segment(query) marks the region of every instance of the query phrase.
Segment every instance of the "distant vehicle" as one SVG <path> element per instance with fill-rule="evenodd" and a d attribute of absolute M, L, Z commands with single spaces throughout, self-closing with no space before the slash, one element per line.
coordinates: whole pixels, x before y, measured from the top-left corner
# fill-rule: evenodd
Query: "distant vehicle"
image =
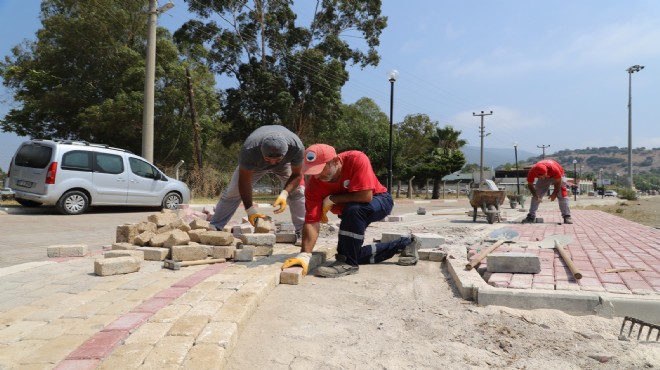
<path fill-rule="evenodd" d="M 604 192 L 604 196 L 607 197 L 617 197 L 618 195 L 616 191 L 612 190 L 607 190 Z"/>
<path fill-rule="evenodd" d="M 0 199 L 2 200 L 13 199 L 14 195 L 14 192 L 9 188 L 0 188 Z"/>
<path fill-rule="evenodd" d="M 190 191 L 185 183 L 168 177 L 160 170 L 142 158 L 125 150 L 102 145 L 78 141 L 57 141 L 33 139 L 21 144 L 10 163 L 6 185 L 13 191 L 15 200 L 24 207 L 55 206 L 63 214 L 71 215 L 82 214 L 91 206 L 104 205 L 131 206 L 159 206 L 170 209 L 176 209 L 177 205 L 190 202 Z"/>

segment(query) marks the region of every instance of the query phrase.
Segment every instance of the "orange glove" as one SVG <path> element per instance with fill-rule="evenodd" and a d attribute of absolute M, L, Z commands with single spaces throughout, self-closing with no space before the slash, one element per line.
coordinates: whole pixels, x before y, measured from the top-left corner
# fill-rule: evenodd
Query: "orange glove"
<path fill-rule="evenodd" d="M 321 218 L 321 222 L 324 223 L 328 223 L 327 211 L 328 212 L 329 212 L 335 204 L 330 198 L 332 196 L 328 195 L 323 201 Z"/>
<path fill-rule="evenodd" d="M 287 259 L 283 264 L 281 269 L 283 270 L 289 267 L 294 266 L 300 266 L 304 269 L 302 270 L 303 276 L 307 275 L 310 260 L 312 256 L 312 253 L 300 252 L 296 257 Z"/>
<path fill-rule="evenodd" d="M 273 204 L 273 208 L 279 206 L 280 208 L 274 210 L 274 213 L 277 214 L 284 212 L 287 206 L 287 199 L 289 194 L 286 190 L 282 190 L 278 197 Z"/>
<path fill-rule="evenodd" d="M 258 212 L 254 206 L 252 206 L 246 210 L 250 224 L 253 226 L 256 226 L 256 219 L 258 218 L 267 219 L 267 216 Z"/>

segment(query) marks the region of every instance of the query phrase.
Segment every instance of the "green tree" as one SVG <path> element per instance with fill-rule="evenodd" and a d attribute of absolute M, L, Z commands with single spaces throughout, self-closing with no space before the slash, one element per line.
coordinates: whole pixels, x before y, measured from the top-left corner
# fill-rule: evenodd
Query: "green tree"
<path fill-rule="evenodd" d="M 238 2 L 231 0 L 196 0 L 189 3 L 189 10 L 197 15 L 198 19 L 187 22 L 174 34 L 177 42 L 190 48 L 190 53 L 197 55 L 217 73 L 237 80 L 236 87 L 226 88 L 222 97 L 223 113 L 231 128 L 224 140 L 230 142 L 243 139 L 257 127 L 267 124 L 281 124 L 293 130 L 305 141 L 315 141 L 335 126 L 341 107 L 341 89 L 348 79 L 347 64 L 356 64 L 362 67 L 378 65 L 379 57 L 376 51 L 380 34 L 386 25 L 387 18 L 380 15 L 381 0 L 317 0 L 309 26 L 297 25 L 297 15 L 292 9 L 293 2 L 280 0 L 256 0 L 252 2 Z M 357 43 L 353 42 L 356 36 L 362 39 Z M 208 49 L 207 53 L 200 52 L 203 47 Z"/>
<path fill-rule="evenodd" d="M 460 138 L 461 131 L 456 130 L 449 125 L 442 128 L 437 127 L 435 136 L 432 139 L 436 147 L 425 160 L 422 167 L 423 171 L 427 178 L 432 178 L 434 181 L 432 199 L 439 199 L 440 182 L 443 177 L 459 170 L 465 165 L 466 161 L 465 157 L 459 149 L 467 144 L 467 141 Z"/>
<path fill-rule="evenodd" d="M 10 110 L 0 122 L 3 131 L 38 138 L 54 138 L 83 140 L 103 143 L 140 153 L 147 28 L 146 0 L 102 0 L 88 1 L 66 0 L 43 0 L 41 8 L 42 29 L 38 30 L 36 41 L 27 41 L 13 48 L 11 54 L 0 63 L 0 73 L 4 85 L 13 91 L 18 107 Z M 202 142 L 206 142 L 219 124 L 219 105 L 214 88 L 214 77 L 204 65 L 190 61 L 178 52 L 167 30 L 159 28 L 157 35 L 157 52 L 154 137 L 154 159 L 162 164 L 174 163 L 181 158 L 192 164 L 192 129 L 189 110 L 185 67 L 191 68 L 195 93 L 195 105 L 202 134 Z"/>

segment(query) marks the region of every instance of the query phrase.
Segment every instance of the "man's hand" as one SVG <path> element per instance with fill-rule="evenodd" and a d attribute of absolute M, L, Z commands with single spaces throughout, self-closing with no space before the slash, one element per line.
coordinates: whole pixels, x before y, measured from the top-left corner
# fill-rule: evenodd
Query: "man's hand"
<path fill-rule="evenodd" d="M 300 266 L 304 269 L 302 270 L 303 276 L 307 275 L 309 263 L 313 253 L 300 252 L 296 257 L 287 259 L 282 266 L 282 270 L 283 270 L 289 267 L 296 266 Z"/>
<path fill-rule="evenodd" d="M 331 199 L 330 200 L 331 195 L 328 195 L 328 196 L 324 198 L 322 206 L 321 221 L 322 223 L 326 223 L 327 225 L 328 221 L 327 212 L 329 212 L 335 204 Z"/>
<path fill-rule="evenodd" d="M 274 210 L 274 213 L 277 214 L 284 212 L 287 206 L 288 191 L 284 190 L 283 189 L 273 204 L 273 208 L 279 206 L 280 208 Z"/>
<path fill-rule="evenodd" d="M 252 226 L 256 226 L 256 219 L 258 218 L 267 219 L 267 216 L 258 212 L 255 208 L 254 205 L 246 210 L 248 217 L 248 219 Z"/>

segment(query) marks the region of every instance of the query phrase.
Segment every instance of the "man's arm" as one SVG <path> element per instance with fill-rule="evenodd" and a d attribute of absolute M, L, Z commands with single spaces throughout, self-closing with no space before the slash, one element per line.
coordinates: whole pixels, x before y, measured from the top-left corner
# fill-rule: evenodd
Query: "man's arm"
<path fill-rule="evenodd" d="M 302 236 L 301 248 L 301 252 L 307 253 L 311 253 L 313 250 L 318 238 L 320 227 L 319 221 L 314 223 L 305 223 L 303 227 Z"/>
<path fill-rule="evenodd" d="M 343 203 L 353 203 L 351 202 L 360 203 L 370 203 L 373 198 L 373 189 L 364 190 L 333 195 L 330 196 L 330 200 L 336 204 Z"/>
<path fill-rule="evenodd" d="M 293 192 L 299 185 L 301 181 L 302 177 L 302 166 L 291 166 L 292 173 L 291 174 L 289 178 L 285 184 L 283 190 L 286 190 L 289 194 Z"/>
<path fill-rule="evenodd" d="M 244 169 L 239 166 L 239 177 L 238 181 L 239 193 L 245 209 L 249 209 L 253 205 L 252 200 L 252 183 L 253 171 Z"/>
<path fill-rule="evenodd" d="M 538 198 L 537 194 L 536 193 L 535 187 L 533 183 L 528 183 L 527 186 L 533 198 Z"/>
<path fill-rule="evenodd" d="M 553 201 L 557 198 L 558 195 L 562 185 L 562 181 L 561 177 L 557 177 L 559 178 L 553 178 L 553 183 L 554 187 L 553 192 L 550 197 L 550 200 Z"/>

